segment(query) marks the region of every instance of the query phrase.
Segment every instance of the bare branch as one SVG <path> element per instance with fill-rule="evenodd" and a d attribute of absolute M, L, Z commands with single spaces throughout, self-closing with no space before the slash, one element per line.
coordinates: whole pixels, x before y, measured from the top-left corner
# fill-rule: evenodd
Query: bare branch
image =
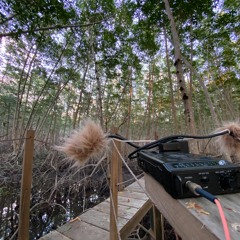
<path fill-rule="evenodd" d="M 95 25 L 101 23 L 102 23 L 103 20 L 95 22 L 84 24 L 76 24 L 62 25 L 58 25 L 45 27 L 37 28 L 33 30 L 19 30 L 16 32 L 12 32 L 0 33 L 0 38 L 2 37 L 13 36 L 17 36 L 28 33 L 33 32 L 45 31 L 50 30 L 58 29 L 75 28 L 81 28 Z"/>
<path fill-rule="evenodd" d="M 14 14 L 10 16 L 1 22 L 0 21 L 0 25 L 2 25 L 11 20 L 19 14 Z"/>

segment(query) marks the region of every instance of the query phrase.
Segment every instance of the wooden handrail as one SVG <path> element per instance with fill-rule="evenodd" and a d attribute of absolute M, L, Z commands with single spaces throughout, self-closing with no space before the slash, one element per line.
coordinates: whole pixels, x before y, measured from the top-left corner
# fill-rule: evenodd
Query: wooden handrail
<path fill-rule="evenodd" d="M 117 141 L 118 140 L 113 140 L 112 143 L 112 152 L 110 160 L 110 192 L 111 190 L 110 199 L 110 240 L 117 240 L 120 233 L 118 231 L 117 221 L 118 215 L 118 191 L 122 191 L 123 187 L 122 183 L 120 185 L 117 183 L 121 183 L 123 178 L 122 175 L 122 162 L 120 157 L 119 152 L 121 152 L 121 142 Z M 115 126 L 112 130 L 113 133 L 116 134 L 118 133 L 118 130 Z"/>

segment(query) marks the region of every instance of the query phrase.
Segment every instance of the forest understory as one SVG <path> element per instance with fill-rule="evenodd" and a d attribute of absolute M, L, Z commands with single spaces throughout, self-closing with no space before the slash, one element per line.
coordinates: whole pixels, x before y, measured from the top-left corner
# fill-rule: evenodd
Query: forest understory
<path fill-rule="evenodd" d="M 34 153 L 33 176 L 30 211 L 30 240 L 37 239 L 69 221 L 75 218 L 87 209 L 92 207 L 109 197 L 109 186 L 107 157 L 96 170 L 94 166 L 94 162 L 89 163 L 89 167 L 86 167 L 81 170 L 72 167 L 70 163 L 64 159 L 63 155 L 54 150 L 47 151 L 40 149 Z M 0 239 L 9 240 L 17 240 L 17 235 L 20 194 L 22 171 L 22 155 L 17 157 L 12 155 L 12 149 L 7 142 L 6 144 L 1 144 L 0 162 L 2 166 L 0 172 Z M 129 235 L 129 240 L 138 239 L 146 240 L 150 239 L 150 235 L 139 226 Z M 166 239 L 171 240 L 180 239 L 166 220 L 164 224 Z M 143 174 L 141 170 L 138 166 L 136 160 L 130 160 L 127 163 L 135 175 L 139 177 Z M 123 177 L 124 187 L 135 181 L 129 171 L 124 166 L 123 171 Z M 141 225 L 148 229 L 150 226 L 150 217 L 149 213 L 141 220 Z"/>
<path fill-rule="evenodd" d="M 99 0 L 35 0 L 31 2 L 15 0 L 0 0 L 0 240 L 16 239 L 17 230 L 24 140 L 28 129 L 35 130 L 35 142 L 31 204 L 31 239 L 35 239 L 75 217 L 81 212 L 98 203 L 109 195 L 108 175 L 108 157 L 97 166 L 95 161 L 90 162 L 82 169 L 73 168 L 64 155 L 55 150 L 54 145 L 61 145 L 61 141 L 80 128 L 85 119 L 91 119 L 99 124 L 106 134 L 114 129 L 128 139 L 148 141 L 178 134 L 205 135 L 212 133 L 227 122 L 236 121 L 239 125 L 240 113 L 240 72 L 239 57 L 240 47 L 239 28 L 240 0 L 190 0 L 186 1 L 166 0 L 161 1 L 145 0 Z M 194 142 L 190 146 L 194 153 L 215 156 L 221 156 L 223 148 L 217 147 L 213 139 Z M 128 160 L 126 153 L 132 150 L 127 148 L 122 152 L 127 162 L 137 176 L 140 172 L 135 161 Z M 139 234 L 143 240 L 147 235 L 140 229 L 136 229 L 132 237 L 138 239 Z M 168 239 L 178 239 L 170 227 Z M 124 179 L 132 178 L 125 168 Z"/>

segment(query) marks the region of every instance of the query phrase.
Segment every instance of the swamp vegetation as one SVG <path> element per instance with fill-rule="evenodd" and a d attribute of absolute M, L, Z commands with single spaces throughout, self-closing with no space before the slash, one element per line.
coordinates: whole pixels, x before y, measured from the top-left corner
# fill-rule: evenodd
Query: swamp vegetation
<path fill-rule="evenodd" d="M 152 0 L 99 0 L 31 0 L 0 0 L 0 231 L 0 239 L 15 239 L 18 222 L 19 200 L 24 138 L 28 129 L 35 129 L 35 143 L 31 205 L 31 239 L 36 239 L 44 234 L 76 216 L 83 211 L 107 197 L 109 193 L 107 169 L 107 158 L 95 169 L 95 162 L 91 162 L 82 169 L 75 169 L 53 146 L 61 144 L 62 140 L 81 125 L 82 120 L 89 118 L 100 123 L 105 132 L 109 132 L 115 126 L 120 134 L 129 139 L 155 139 L 173 134 L 193 134 L 204 135 L 209 133 L 226 121 L 238 120 L 240 111 L 239 33 L 240 5 L 239 0 L 188 0 L 165 0 L 156 2 Z M 202 141 L 192 147 L 195 152 L 215 155 L 220 154 L 213 141 L 208 142 Z M 127 161 L 136 174 L 140 173 L 135 161 Z M 126 156 L 131 149 L 124 148 L 122 155 Z M 131 178 L 126 170 L 125 180 Z"/>

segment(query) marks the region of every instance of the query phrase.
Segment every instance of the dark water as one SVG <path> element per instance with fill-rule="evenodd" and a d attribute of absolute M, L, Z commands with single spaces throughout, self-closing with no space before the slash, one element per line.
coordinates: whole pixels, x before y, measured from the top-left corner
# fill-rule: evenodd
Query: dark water
<path fill-rule="evenodd" d="M 65 194 L 57 192 L 55 194 L 50 202 L 48 202 L 42 199 L 40 194 L 36 197 L 31 199 L 31 207 L 34 207 L 31 212 L 30 217 L 30 239 L 37 239 L 49 232 L 64 224 L 71 219 L 77 217 L 80 213 L 89 208 L 99 203 L 105 199 L 108 195 L 107 191 L 102 191 L 102 189 L 90 189 L 86 192 L 81 189 L 79 192 L 75 192 L 70 194 L 66 191 Z M 18 226 L 19 200 L 19 192 L 14 189 L 10 187 L 5 186 L 0 188 L 0 239 L 2 240 L 17 239 L 17 234 L 13 235 L 16 231 Z"/>
<path fill-rule="evenodd" d="M 36 153 L 32 174 L 33 172 L 32 181 L 30 215 L 30 240 L 34 240 L 39 238 L 51 231 L 64 224 L 71 219 L 73 219 L 89 208 L 101 202 L 109 196 L 109 186 L 107 176 L 107 172 L 108 166 L 106 161 L 97 168 L 92 176 L 93 167 L 89 167 L 78 172 L 73 168 L 69 167 L 68 163 L 63 164 L 59 156 L 54 152 L 38 155 Z M 18 219 L 19 213 L 20 189 L 22 172 L 21 167 L 21 162 L 6 155 L 0 154 L 0 240 L 17 240 Z M 128 171 L 123 169 L 123 181 L 132 178 Z M 131 161 L 132 169 L 137 176 L 139 173 L 136 162 Z"/>

